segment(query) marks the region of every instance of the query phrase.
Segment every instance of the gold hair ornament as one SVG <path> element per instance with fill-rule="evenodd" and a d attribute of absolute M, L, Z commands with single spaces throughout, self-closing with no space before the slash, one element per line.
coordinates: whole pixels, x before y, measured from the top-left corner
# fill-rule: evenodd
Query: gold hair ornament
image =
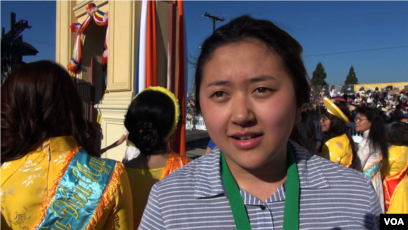
<path fill-rule="evenodd" d="M 152 86 L 147 88 L 146 88 L 139 92 L 133 99 L 133 100 L 141 93 L 148 90 L 158 91 L 165 94 L 169 97 L 170 97 L 174 104 L 175 110 L 175 114 L 174 119 L 171 130 L 169 132 L 166 136 L 165 139 L 167 140 L 173 133 L 176 130 L 180 115 L 180 108 L 178 100 L 173 93 L 169 90 L 163 87 L 157 86 Z"/>
<path fill-rule="evenodd" d="M 329 99 L 326 97 L 323 98 L 326 109 L 329 113 L 337 117 L 348 124 L 350 122 L 346 115 Z"/>

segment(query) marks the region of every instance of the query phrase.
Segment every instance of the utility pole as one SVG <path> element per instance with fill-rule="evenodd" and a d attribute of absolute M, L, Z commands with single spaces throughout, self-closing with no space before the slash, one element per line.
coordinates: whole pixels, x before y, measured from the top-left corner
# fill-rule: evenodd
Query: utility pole
<path fill-rule="evenodd" d="M 2 31 L 2 39 L 4 38 L 8 38 L 11 40 L 10 47 L 10 52 L 9 57 L 10 55 L 10 61 L 12 58 L 12 48 L 13 42 L 14 40 L 18 40 L 22 41 L 22 35 L 20 35 L 25 29 L 29 29 L 33 27 L 31 26 L 29 26 L 27 20 L 21 20 L 17 22 L 16 21 L 16 14 L 13 12 L 11 12 L 10 17 L 10 31 L 6 33 L 5 34 L 5 29 L 3 26 Z M 18 58 L 21 59 L 21 57 Z"/>
<path fill-rule="evenodd" d="M 13 50 L 15 51 L 17 49 L 13 43 L 20 42 L 20 44 L 23 40 L 23 37 L 21 33 L 26 29 L 30 29 L 32 27 L 28 25 L 28 20 L 20 20 L 16 23 L 16 14 L 13 12 L 11 12 L 10 17 L 10 30 L 6 34 L 4 29 L 6 28 L 2 27 L 1 36 L 2 43 L 9 44 L 9 50 L 8 48 L 9 54 L 7 58 L 6 55 L 7 51 L 2 50 L 1 55 L 1 85 L 5 79 L 10 71 L 12 67 L 18 66 L 22 60 L 22 55 L 13 54 Z"/>
<path fill-rule="evenodd" d="M 17 22 L 16 21 L 16 14 L 13 12 L 11 12 L 10 19 L 10 31 L 4 34 L 4 28 L 2 28 L 2 37 L 6 38 L 10 38 L 13 40 L 17 38 L 25 29 L 29 29 L 33 27 L 31 26 L 29 26 L 27 20 L 21 20 Z"/>
<path fill-rule="evenodd" d="M 213 21 L 213 34 L 215 31 L 215 25 L 216 21 L 223 21 L 227 20 L 224 18 L 220 18 L 216 16 L 213 16 L 209 14 L 206 12 L 205 13 L 205 14 L 200 17 L 206 16 L 204 17 L 211 18 Z"/>

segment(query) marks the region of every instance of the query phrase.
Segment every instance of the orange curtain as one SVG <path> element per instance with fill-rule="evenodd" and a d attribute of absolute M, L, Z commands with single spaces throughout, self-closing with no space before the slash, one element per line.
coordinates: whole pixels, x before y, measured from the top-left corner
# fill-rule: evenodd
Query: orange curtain
<path fill-rule="evenodd" d="M 146 88 L 152 86 L 157 86 L 158 82 L 157 69 L 157 46 L 156 23 L 156 1 L 148 1 L 147 23 L 147 27 L 146 50 Z"/>
<path fill-rule="evenodd" d="M 185 126 L 185 69 L 186 65 L 185 58 L 185 48 L 186 44 L 185 37 L 185 26 L 183 1 L 177 1 L 176 4 L 179 9 L 178 22 L 178 57 L 177 66 L 178 64 L 176 79 L 177 88 L 176 96 L 179 101 L 180 105 L 180 114 L 181 118 L 176 131 L 176 145 L 174 150 L 182 155 L 186 155 L 186 149 Z"/>

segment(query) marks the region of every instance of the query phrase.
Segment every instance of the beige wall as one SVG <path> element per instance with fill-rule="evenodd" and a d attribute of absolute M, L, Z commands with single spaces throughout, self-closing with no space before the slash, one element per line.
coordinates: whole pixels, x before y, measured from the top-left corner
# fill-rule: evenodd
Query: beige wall
<path fill-rule="evenodd" d="M 76 36 L 70 32 L 70 25 L 74 22 L 82 23 L 87 17 L 86 8 L 89 3 L 94 2 L 99 9 L 109 15 L 108 74 L 108 92 L 103 97 L 100 88 L 103 79 L 101 59 L 105 37 L 106 26 L 98 26 L 93 22 L 82 37 L 83 42 L 82 53 L 82 71 L 79 77 L 85 81 L 89 81 L 91 77 L 91 58 L 95 59 L 96 95 L 96 103 L 95 107 L 101 114 L 100 122 L 102 130 L 101 148 L 106 147 L 116 141 L 122 136 L 124 129 L 123 123 L 125 114 L 133 96 L 134 80 L 136 73 L 136 68 L 140 19 L 141 1 L 57 1 L 56 13 L 57 17 L 56 44 L 56 61 L 66 67 L 72 56 Z M 157 46 L 158 52 L 158 63 L 159 85 L 167 87 L 168 53 L 168 37 L 169 3 L 163 2 L 157 2 L 157 15 L 158 26 L 157 30 L 158 40 Z M 106 152 L 103 157 L 122 160 L 127 145 L 122 145 Z"/>
<path fill-rule="evenodd" d="M 74 46 L 75 42 L 74 36 L 72 34 L 70 28 L 70 24 L 75 20 L 75 16 L 72 10 L 75 2 L 67 1 L 57 1 L 56 4 L 56 58 L 55 60 L 63 66 L 66 67 L 68 63 L 71 58 L 72 50 Z"/>

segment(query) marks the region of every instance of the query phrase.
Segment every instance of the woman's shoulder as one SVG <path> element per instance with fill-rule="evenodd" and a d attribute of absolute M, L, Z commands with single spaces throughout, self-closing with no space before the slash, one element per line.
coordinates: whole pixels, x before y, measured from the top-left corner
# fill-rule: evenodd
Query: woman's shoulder
<path fill-rule="evenodd" d="M 336 163 L 324 158 L 310 153 L 305 149 L 295 143 L 291 142 L 293 148 L 296 155 L 299 174 L 301 179 L 301 185 L 308 187 L 316 187 L 322 186 L 326 189 L 333 189 L 337 191 L 346 191 L 350 189 L 357 191 L 370 191 L 366 189 L 370 186 L 371 180 L 359 171 L 342 166 Z M 365 192 L 366 197 L 370 195 Z"/>
<path fill-rule="evenodd" d="M 388 150 L 389 150 L 389 155 L 401 155 L 399 154 L 403 155 L 408 156 L 408 146 L 401 146 L 393 145 L 391 146 L 390 146 Z"/>
<path fill-rule="evenodd" d="M 371 186 L 371 180 L 366 176 L 357 170 L 346 167 L 339 164 L 323 158 L 318 156 L 314 156 L 308 161 L 308 166 L 318 168 L 318 170 L 328 182 L 332 189 L 339 189 L 343 190 L 351 189 L 357 191 L 365 192 L 365 195 L 369 196 L 367 188 Z"/>
<path fill-rule="evenodd" d="M 350 142 L 346 134 L 343 134 L 332 138 L 327 141 L 326 140 L 326 144 L 331 145 L 340 145 L 341 143 L 341 146 L 346 145 L 348 145 Z"/>
<path fill-rule="evenodd" d="M 170 174 L 158 183 L 159 187 L 162 184 L 179 184 L 190 185 L 194 186 L 195 182 L 204 178 L 213 178 L 219 176 L 219 151 L 213 151 L 212 152 L 204 155 L 196 159 L 192 160 L 187 164 L 182 167 L 176 171 Z M 179 155 L 183 158 L 188 159 L 191 159 L 187 157 Z"/>

